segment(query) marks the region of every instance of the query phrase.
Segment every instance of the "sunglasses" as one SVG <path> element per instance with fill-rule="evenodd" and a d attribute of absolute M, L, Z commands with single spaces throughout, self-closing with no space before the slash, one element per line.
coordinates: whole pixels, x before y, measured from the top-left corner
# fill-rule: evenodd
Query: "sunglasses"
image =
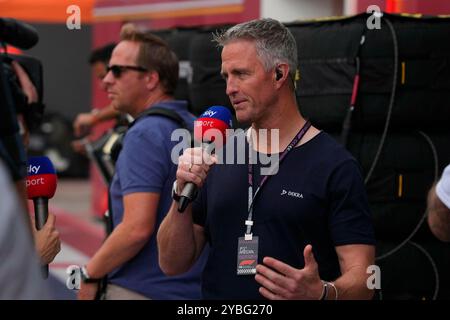
<path fill-rule="evenodd" d="M 140 66 L 118 65 L 112 65 L 107 67 L 107 72 L 111 71 L 114 77 L 116 78 L 120 78 L 123 72 L 127 70 L 132 70 L 140 72 L 144 72 L 149 71 L 145 68 Z"/>

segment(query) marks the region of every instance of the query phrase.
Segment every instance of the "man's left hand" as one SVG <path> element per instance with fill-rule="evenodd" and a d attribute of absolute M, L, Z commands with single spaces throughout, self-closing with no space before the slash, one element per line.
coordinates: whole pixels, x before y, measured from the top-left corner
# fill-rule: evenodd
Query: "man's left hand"
<path fill-rule="evenodd" d="M 316 300 L 320 299 L 323 288 L 323 284 L 320 278 L 318 270 L 318 265 L 313 255 L 311 245 L 307 245 L 303 251 L 305 264 L 304 269 L 298 269 L 294 268 L 289 265 L 270 257 L 263 258 L 263 264 L 256 267 L 257 273 L 255 280 L 262 285 L 259 290 L 260 294 L 266 298 L 272 300 L 295 300 L 299 299 L 304 300 Z"/>

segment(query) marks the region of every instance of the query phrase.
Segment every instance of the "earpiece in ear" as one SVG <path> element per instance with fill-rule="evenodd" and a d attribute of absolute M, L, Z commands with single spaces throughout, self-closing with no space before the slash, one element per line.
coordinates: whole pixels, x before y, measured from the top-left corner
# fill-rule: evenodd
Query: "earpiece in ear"
<path fill-rule="evenodd" d="M 276 81 L 279 81 L 283 76 L 283 75 L 282 71 L 278 68 L 275 69 L 276 77 Z"/>

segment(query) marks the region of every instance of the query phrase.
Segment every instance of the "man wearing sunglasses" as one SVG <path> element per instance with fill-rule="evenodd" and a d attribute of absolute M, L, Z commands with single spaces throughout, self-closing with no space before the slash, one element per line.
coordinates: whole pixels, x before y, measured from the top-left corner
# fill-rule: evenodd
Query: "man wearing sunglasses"
<path fill-rule="evenodd" d="M 171 151 L 177 142 L 171 140 L 171 132 L 180 127 L 178 123 L 166 117 L 157 115 L 139 117 L 146 109 L 161 108 L 175 112 L 187 123 L 192 125 L 194 118 L 187 110 L 187 101 L 174 101 L 172 96 L 178 80 L 178 61 L 175 55 L 161 39 L 151 34 L 137 31 L 132 25 L 124 25 L 121 34 L 121 42 L 114 48 L 109 64 L 107 74 L 103 80 L 109 97 L 118 111 L 129 114 L 136 119 L 125 135 L 123 146 L 116 164 L 116 170 L 110 189 L 111 204 L 114 229 L 102 246 L 88 263 L 81 269 L 83 282 L 79 294 L 79 299 L 92 299 L 96 296 L 99 279 L 108 274 L 108 282 L 105 299 L 200 299 L 200 276 L 204 260 L 195 265 L 190 271 L 177 277 L 166 277 L 159 267 L 156 243 L 156 232 L 171 203 L 171 187 L 175 178 L 176 166 L 171 160 Z"/>

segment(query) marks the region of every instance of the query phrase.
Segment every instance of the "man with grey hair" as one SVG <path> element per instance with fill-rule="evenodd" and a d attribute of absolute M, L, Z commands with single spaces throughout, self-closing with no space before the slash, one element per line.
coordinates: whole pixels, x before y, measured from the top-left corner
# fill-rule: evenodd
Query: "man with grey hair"
<path fill-rule="evenodd" d="M 174 201 L 158 232 L 159 263 L 165 274 L 174 275 L 189 269 L 199 256 L 206 243 L 210 244 L 209 258 L 202 277 L 203 296 L 207 299 L 370 299 L 374 293 L 367 287 L 367 267 L 374 263 L 374 233 L 360 169 L 355 159 L 329 135 L 313 127 L 299 112 L 294 89 L 294 77 L 297 66 L 297 52 L 295 40 L 287 28 L 274 19 L 261 19 L 240 24 L 216 36 L 216 41 L 223 47 L 221 72 L 227 84 L 226 91 L 234 107 L 238 121 L 250 124 L 245 153 L 256 157 L 259 161 L 248 161 L 247 165 L 221 164 L 212 156 L 213 165 L 198 162 L 203 157 L 207 157 L 200 148 L 188 149 L 180 158 L 173 193 Z M 183 214 L 177 212 L 177 197 L 189 181 L 200 187 L 199 195 Z M 260 174 L 261 164 L 259 160 L 261 155 L 280 153 L 277 174 L 264 176 Z M 263 129 L 278 130 L 279 140 L 274 143 L 269 137 L 266 144 L 261 144 Z"/>

